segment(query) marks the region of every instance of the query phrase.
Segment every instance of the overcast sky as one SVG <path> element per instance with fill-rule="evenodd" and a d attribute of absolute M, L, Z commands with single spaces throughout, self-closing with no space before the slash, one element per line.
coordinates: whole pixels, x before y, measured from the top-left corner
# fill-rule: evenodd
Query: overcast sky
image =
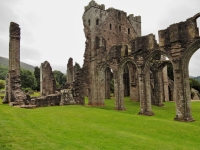
<path fill-rule="evenodd" d="M 77 62 L 82 66 L 83 62 L 83 56 L 85 48 L 85 38 L 83 30 L 82 16 L 84 11 L 84 7 L 91 1 L 89 0 L 16 0 L 0 0 L 0 56 L 7 57 L 8 59 L 9 33 L 9 25 L 11 21 L 19 24 L 21 29 L 21 61 L 36 66 L 40 66 L 40 64 L 46 60 L 51 64 L 53 70 L 59 70 L 65 73 L 68 60 L 72 56 L 74 63 Z M 99 4 L 105 4 L 106 9 L 112 7 L 125 11 L 127 15 L 132 14 L 136 16 L 140 15 L 142 19 L 142 35 L 146 35 L 152 33 L 156 35 L 156 39 L 158 40 L 158 30 L 167 28 L 169 25 L 183 21 L 199 12 L 200 12 L 200 0 L 127 0 L 95 0 Z M 198 50 L 192 57 L 190 61 L 190 75 L 195 76 L 200 75 L 200 52 Z M 198 20 L 198 25 L 200 28 L 200 17 Z"/>

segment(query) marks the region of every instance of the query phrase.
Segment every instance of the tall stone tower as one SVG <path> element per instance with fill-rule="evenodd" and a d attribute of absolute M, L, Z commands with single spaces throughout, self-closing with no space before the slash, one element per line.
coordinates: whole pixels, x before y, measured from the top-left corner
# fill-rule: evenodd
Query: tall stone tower
<path fill-rule="evenodd" d="M 10 32 L 9 49 L 9 71 L 14 70 L 15 70 L 16 74 L 16 75 L 20 75 L 20 29 L 19 25 L 13 22 L 11 22 L 10 25 Z"/>
<path fill-rule="evenodd" d="M 103 100 L 105 96 L 101 94 L 102 87 L 99 86 L 99 80 L 100 80 L 98 72 L 99 72 L 99 65 L 105 63 L 108 59 L 108 54 L 112 46 L 117 45 L 125 45 L 129 43 L 129 42 L 137 37 L 141 36 L 141 17 L 132 15 L 127 16 L 127 13 L 121 10 L 116 9 L 112 8 L 105 9 L 105 5 L 98 5 L 95 1 L 91 0 L 87 6 L 85 6 L 85 10 L 82 18 L 83 20 L 84 30 L 86 39 L 86 43 L 84 58 L 84 63 L 83 67 L 85 71 L 84 75 L 85 77 L 85 84 L 87 85 L 89 101 L 89 105 L 103 105 Z M 102 83 L 104 79 L 103 77 Z"/>
<path fill-rule="evenodd" d="M 13 103 L 13 105 L 23 105 L 24 103 L 24 99 L 26 99 L 26 96 L 21 89 L 20 70 L 20 28 L 18 24 L 11 21 L 9 31 L 10 35 L 9 46 L 9 71 L 6 80 L 6 92 L 5 97 L 3 102 L 6 103 Z"/>

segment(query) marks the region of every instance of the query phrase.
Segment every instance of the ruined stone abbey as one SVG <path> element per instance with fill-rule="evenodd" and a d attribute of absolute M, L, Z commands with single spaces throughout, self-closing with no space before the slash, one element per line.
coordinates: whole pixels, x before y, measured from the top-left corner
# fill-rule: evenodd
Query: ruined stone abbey
<path fill-rule="evenodd" d="M 105 9 L 105 5 L 100 5 L 92 0 L 85 8 L 82 19 L 83 19 L 84 31 L 86 40 L 85 44 L 84 63 L 82 68 L 78 69 L 73 66 L 73 58 L 69 59 L 67 67 L 67 82 L 64 88 L 59 91 L 55 91 L 55 80 L 52 74 L 52 70 L 50 65 L 47 61 L 41 64 L 41 86 L 41 97 L 35 98 L 31 98 L 23 93 L 20 86 L 20 75 L 19 71 L 20 53 L 20 27 L 15 23 L 10 23 L 9 66 L 9 72 L 7 78 L 7 86 L 6 95 L 4 102 L 10 103 L 24 107 L 36 107 L 56 105 L 80 104 L 84 106 L 84 97 L 88 95 L 88 105 L 93 106 L 104 106 L 104 100 L 110 98 L 110 82 L 114 79 L 114 92 L 115 106 L 112 106 L 117 110 L 125 110 L 124 101 L 124 96 L 130 96 L 130 100 L 134 100 L 140 102 L 140 115 L 154 115 L 151 105 L 163 106 L 163 102 L 173 100 L 176 104 L 175 113 L 176 111 L 175 120 L 189 122 L 194 120 L 191 113 L 191 94 L 189 80 L 188 64 L 191 57 L 200 47 L 200 43 L 199 30 L 197 26 L 196 19 L 200 17 L 200 13 L 197 14 L 183 22 L 173 24 L 163 30 L 159 30 L 159 43 L 155 40 L 155 35 L 151 34 L 142 37 L 141 20 L 140 16 L 129 15 L 125 12 L 114 8 Z M 169 63 L 173 66 L 174 81 L 170 80 L 167 75 L 167 66 Z"/>

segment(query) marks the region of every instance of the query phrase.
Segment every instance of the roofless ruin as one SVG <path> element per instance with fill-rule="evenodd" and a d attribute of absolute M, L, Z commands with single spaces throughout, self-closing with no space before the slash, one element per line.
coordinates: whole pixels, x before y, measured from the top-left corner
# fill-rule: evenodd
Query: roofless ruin
<path fill-rule="evenodd" d="M 188 64 L 191 57 L 200 47 L 199 31 L 196 20 L 200 16 L 200 12 L 185 21 L 171 25 L 166 29 L 158 31 L 159 35 L 159 43 L 155 40 L 155 35 L 151 34 L 142 37 L 141 21 L 141 17 L 132 14 L 127 16 L 126 12 L 112 8 L 105 9 L 105 5 L 100 5 L 92 0 L 85 8 L 82 19 L 83 19 L 84 31 L 86 40 L 85 44 L 84 63 L 81 69 L 77 69 L 73 64 L 73 59 L 70 57 L 67 67 L 67 82 L 64 88 L 60 91 L 55 91 L 55 80 L 52 74 L 52 70 L 50 64 L 46 61 L 41 64 L 41 97 L 36 98 L 32 98 L 23 93 L 20 84 L 20 29 L 18 24 L 11 22 L 10 27 L 9 60 L 9 72 L 7 76 L 7 80 L 6 95 L 4 99 L 4 103 L 9 103 L 12 105 L 18 105 L 22 107 L 28 108 L 45 106 L 77 104 L 84 105 L 84 97 L 88 96 L 89 101 L 88 105 L 95 106 L 104 106 L 104 98 L 110 98 L 110 82 L 114 78 L 114 90 L 115 106 L 112 106 L 117 110 L 125 110 L 124 101 L 124 96 L 130 96 L 130 99 L 140 102 L 140 115 L 154 115 L 151 105 L 162 106 L 164 101 L 174 100 L 176 103 L 176 111 L 175 120 L 189 122 L 194 120 L 191 113 L 191 94 L 189 80 Z M 171 81 L 167 76 L 167 64 L 172 64 L 173 67 L 174 81 Z"/>

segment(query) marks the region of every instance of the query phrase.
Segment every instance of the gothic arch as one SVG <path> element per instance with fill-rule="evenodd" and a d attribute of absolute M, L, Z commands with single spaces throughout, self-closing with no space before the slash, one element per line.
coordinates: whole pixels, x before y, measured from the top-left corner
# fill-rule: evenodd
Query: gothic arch
<path fill-rule="evenodd" d="M 153 58 L 155 55 L 159 53 L 161 55 L 163 55 L 167 57 L 172 64 L 173 65 L 172 59 L 173 60 L 171 56 L 165 51 L 163 50 L 158 50 L 160 49 L 156 50 L 155 50 L 149 54 L 145 62 L 144 63 L 144 74 L 148 71 L 150 70 L 150 62 Z"/>
<path fill-rule="evenodd" d="M 124 74 L 124 70 L 126 66 L 128 69 L 128 80 L 126 84 L 128 84 L 128 88 L 125 87 L 125 82 L 123 86 L 123 88 L 130 91 L 128 91 L 131 101 L 132 100 L 139 101 L 139 96 L 138 91 L 139 93 L 138 75 L 138 69 L 136 64 L 133 60 L 129 58 L 126 58 L 120 63 L 119 68 L 120 74 L 122 75 Z"/>
<path fill-rule="evenodd" d="M 190 60 L 192 56 L 200 47 L 200 39 L 199 39 L 196 41 L 187 48 L 183 54 L 183 63 L 186 64 L 184 65 L 188 67 L 189 63 Z"/>

